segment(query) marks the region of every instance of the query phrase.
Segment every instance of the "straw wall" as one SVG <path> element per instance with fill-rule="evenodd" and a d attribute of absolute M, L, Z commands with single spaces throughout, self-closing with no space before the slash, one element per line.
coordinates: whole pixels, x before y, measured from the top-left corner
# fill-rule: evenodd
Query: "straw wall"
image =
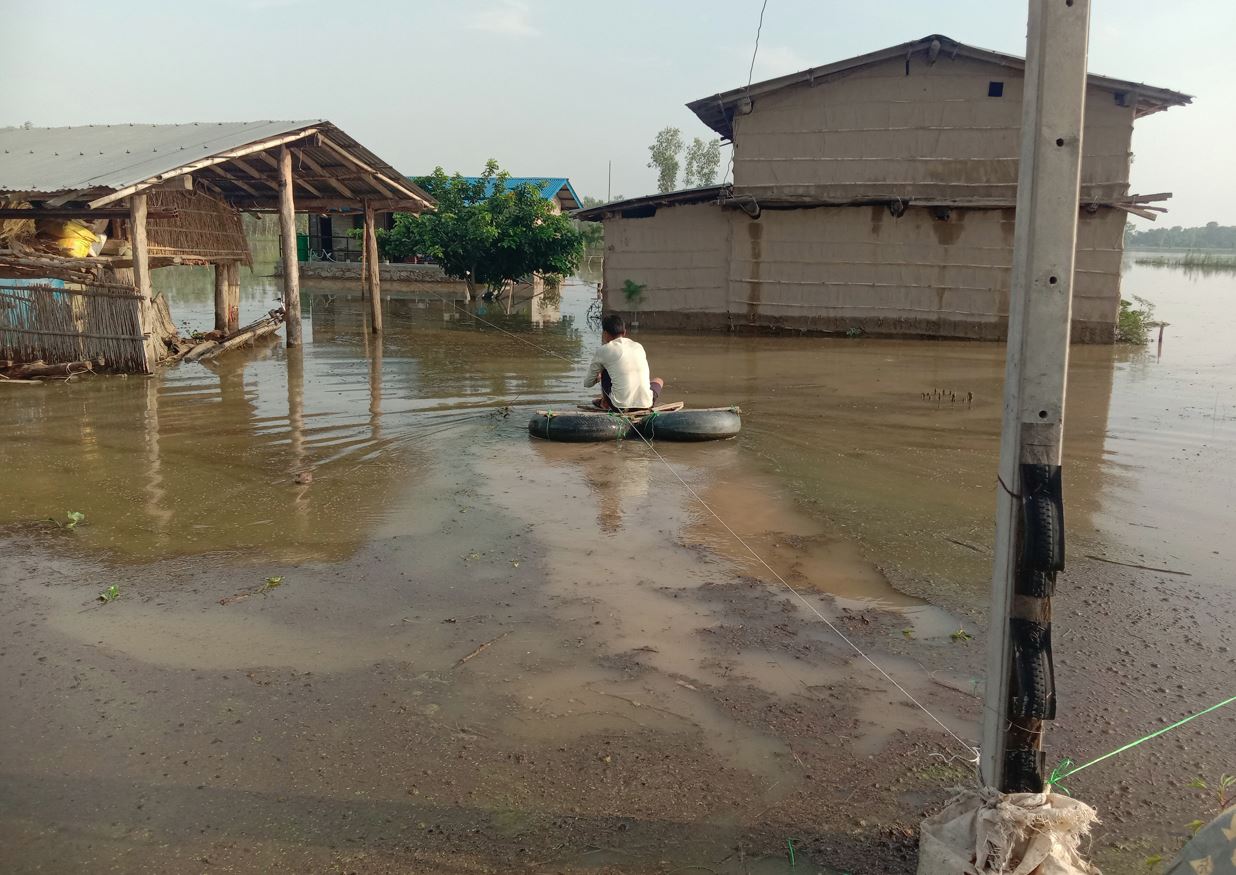
<path fill-rule="evenodd" d="M 36 284 L 15 280 L 0 280 L 0 358 L 23 362 L 41 360 L 50 363 L 103 359 L 106 369 L 136 372 L 148 370 L 139 318 L 139 293 L 131 286 L 104 283 L 68 284 L 46 281 Z"/>
<path fill-rule="evenodd" d="M 213 262 L 222 261 L 237 261 L 251 266 L 252 261 L 239 212 L 228 204 L 202 192 L 173 190 L 151 190 L 148 195 L 148 208 L 151 212 L 173 210 L 180 214 L 174 219 L 147 219 L 149 257 L 176 257 Z"/>

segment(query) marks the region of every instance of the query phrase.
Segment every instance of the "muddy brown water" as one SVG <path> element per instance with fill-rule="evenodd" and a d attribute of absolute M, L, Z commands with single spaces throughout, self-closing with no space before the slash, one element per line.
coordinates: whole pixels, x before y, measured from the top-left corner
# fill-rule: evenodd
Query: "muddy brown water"
<path fill-rule="evenodd" d="M 267 804 L 221 797 L 206 808 L 179 787 L 216 785 L 220 793 L 298 795 L 302 811 L 358 793 L 389 800 L 369 815 L 454 818 L 425 852 L 452 855 L 451 830 L 486 823 L 475 864 L 502 866 L 525 833 L 556 834 L 546 811 L 572 811 L 579 831 L 618 829 L 603 817 L 631 815 L 626 844 L 564 839 L 533 850 L 560 866 L 632 871 L 692 863 L 781 871 L 787 863 L 744 831 L 804 828 L 787 810 L 811 797 L 822 764 L 874 762 L 923 742 L 947 751 L 948 739 L 854 659 L 676 479 L 680 476 L 775 571 L 859 641 L 892 641 L 876 659 L 921 698 L 980 692 L 973 657 L 958 661 L 952 632 L 984 623 L 1004 348 L 973 343 L 642 335 L 668 400 L 743 407 L 744 433 L 735 441 L 711 445 L 563 445 L 529 440 L 525 424 L 532 409 L 574 405 L 597 332 L 586 317 L 592 287 L 568 283 L 559 306 L 530 312 L 482 304 L 482 322 L 443 299 L 392 301 L 381 339 L 366 333 L 360 304 L 342 288 L 306 290 L 306 346 L 289 352 L 276 343 L 208 365 L 180 365 L 148 378 L 110 378 L 4 391 L 0 524 L 15 533 L 3 586 L 25 606 L 9 619 L 35 649 L 9 648 L 19 667 L 37 651 L 60 699 L 34 702 L 4 732 L 79 722 L 92 706 L 72 702 L 83 682 L 118 734 L 163 760 L 212 761 L 211 739 L 171 743 L 176 706 L 120 691 L 137 683 L 167 690 L 208 725 L 223 726 L 220 709 L 260 714 L 259 692 L 284 696 L 301 732 L 354 776 L 289 780 L 273 762 L 194 778 L 151 772 L 134 752 L 107 766 L 88 765 L 97 735 L 68 736 L 42 759 L 3 766 L 29 783 L 14 797 L 53 822 L 65 816 L 49 776 L 69 769 L 99 782 L 94 799 L 141 780 L 169 806 L 222 820 L 221 836 L 254 852 L 253 867 L 293 865 L 282 842 L 229 823 L 221 808 Z M 1065 436 L 1069 552 L 1187 573 L 1213 598 L 1231 595 L 1230 543 L 1236 447 L 1236 280 L 1130 265 L 1124 290 L 1150 298 L 1169 325 L 1162 348 L 1074 347 Z M 199 852 L 247 869 L 213 840 L 158 824 L 140 838 L 110 836 L 101 814 L 59 859 L 12 818 L 2 830 L 28 850 L 23 863 L 101 861 L 138 871 L 142 851 L 165 864 Z M 683 806 L 671 786 L 634 790 L 583 775 L 610 744 L 631 744 L 630 759 L 669 750 L 671 783 L 692 788 L 698 837 L 676 843 L 670 813 Z M 468 787 L 466 800 L 426 774 L 418 790 L 400 770 L 434 771 L 410 753 L 393 755 L 400 768 L 376 768 L 364 751 L 409 733 L 436 758 L 450 739 L 476 744 L 476 764 L 450 780 Z M 914 818 L 871 797 L 861 829 L 847 812 L 816 841 L 814 863 L 859 871 L 868 848 L 846 835 Z M 199 327 L 210 321 L 209 278 L 181 270 L 165 276 L 175 318 Z M 259 316 L 278 296 L 274 281 L 254 275 L 245 280 L 241 319 Z M 300 864 L 342 864 L 331 827 L 319 823 Z M 971 703 L 939 700 L 942 718 L 964 739 L 976 736 Z M 363 701 L 398 702 L 397 716 L 358 726 L 350 715 Z M 948 781 L 922 766 L 929 788 L 899 788 L 900 799 L 938 799 Z M 217 731 L 235 758 L 262 747 L 253 737 Z M 95 609 L 90 599 L 111 581 L 122 587 L 121 601 Z M 81 674 L 100 653 L 124 681 Z M 397 811 L 415 789 L 438 814 Z M 383 845 L 358 870 L 399 864 Z M 37 521 L 85 513 L 72 533 Z M 312 683 L 325 689 L 316 708 L 295 692 Z M 25 670 L 4 692 L 29 695 Z M 285 578 L 280 588 L 254 595 L 268 575 Z M 544 775 L 512 767 L 545 758 Z"/>

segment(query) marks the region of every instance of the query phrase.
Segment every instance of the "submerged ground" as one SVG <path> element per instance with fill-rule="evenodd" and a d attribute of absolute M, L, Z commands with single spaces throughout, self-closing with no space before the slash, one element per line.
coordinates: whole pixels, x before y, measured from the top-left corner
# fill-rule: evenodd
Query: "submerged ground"
<path fill-rule="evenodd" d="M 913 872 L 918 822 L 971 780 L 966 748 L 890 685 L 812 611 L 824 615 L 966 743 L 977 741 L 1003 348 L 991 345 L 822 339 L 641 336 L 670 399 L 744 407 L 744 435 L 723 445 L 545 444 L 525 435 L 531 409 L 573 403 L 596 332 L 584 318 L 591 290 L 569 285 L 557 312 L 479 314 L 515 337 L 441 302 L 394 301 L 381 342 L 364 333 L 359 305 L 339 294 L 312 294 L 304 349 L 271 347 L 143 377 L 3 390 L 0 496 L 0 692 L 0 851 L 6 872 Z M 1233 277 L 1134 267 L 1125 289 L 1154 299 L 1170 325 L 1162 351 L 1075 347 L 1070 379 L 1065 471 L 1069 562 L 1055 605 L 1060 716 L 1048 734 L 1049 758 L 1084 761 L 1232 694 L 1234 620 L 1230 541 L 1236 448 Z M 1172 853 L 1209 803 L 1187 782 L 1236 770 L 1236 713 L 1219 711 L 1074 777 L 1068 789 L 1100 810 L 1091 852 L 1113 872 L 1148 871 L 1146 857 Z M 201 324 L 209 313 L 206 286 L 171 273 L 174 315 Z M 679 476 L 799 594 L 796 598 L 677 481 Z M 269 307 L 274 288 L 256 279 L 247 286 L 244 317 Z M 85 513 L 72 530 L 44 521 Z"/>

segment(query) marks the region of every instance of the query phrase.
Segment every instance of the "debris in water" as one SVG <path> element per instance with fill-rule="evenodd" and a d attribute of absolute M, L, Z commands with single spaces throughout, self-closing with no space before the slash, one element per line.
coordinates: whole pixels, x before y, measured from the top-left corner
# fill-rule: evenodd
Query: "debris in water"
<path fill-rule="evenodd" d="M 511 630 L 507 630 L 494 638 L 481 644 L 471 652 L 455 663 L 451 669 L 457 668 L 477 656 L 497 641 L 509 635 Z"/>
<path fill-rule="evenodd" d="M 119 587 L 113 584 L 103 591 L 97 596 L 97 600 L 102 603 L 106 604 L 114 601 L 120 597 L 120 592 Z"/>

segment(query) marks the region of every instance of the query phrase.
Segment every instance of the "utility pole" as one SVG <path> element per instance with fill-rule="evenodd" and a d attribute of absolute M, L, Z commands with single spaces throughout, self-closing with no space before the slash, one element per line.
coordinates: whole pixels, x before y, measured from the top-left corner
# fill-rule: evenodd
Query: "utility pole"
<path fill-rule="evenodd" d="M 1003 792 L 1042 792 L 1046 783 L 1043 733 L 1056 708 L 1051 642 L 1051 602 L 1056 576 L 1064 561 L 1061 447 L 1064 417 L 1087 67 L 1089 0 L 1030 0 L 1008 334 L 985 703 L 980 769 L 983 782 Z"/>
<path fill-rule="evenodd" d="M 608 202 L 612 201 L 612 158 L 608 163 L 607 188 L 607 196 L 606 201 Z"/>

